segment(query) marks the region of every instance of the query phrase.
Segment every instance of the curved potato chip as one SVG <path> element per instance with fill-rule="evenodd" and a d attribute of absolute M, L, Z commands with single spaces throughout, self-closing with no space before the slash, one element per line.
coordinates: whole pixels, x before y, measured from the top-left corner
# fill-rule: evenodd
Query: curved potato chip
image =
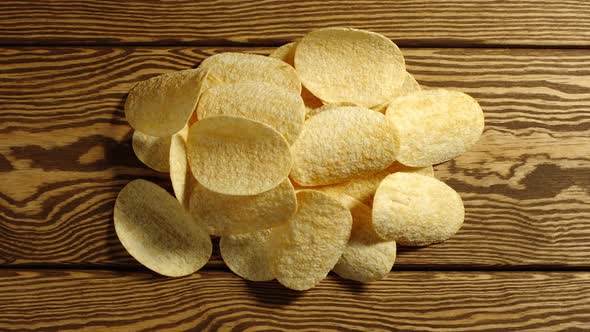
<path fill-rule="evenodd" d="M 351 235 L 350 239 L 343 253 L 338 262 L 333 269 L 335 273 L 344 278 L 364 282 L 374 281 L 382 279 L 391 271 L 396 258 L 396 241 L 384 241 L 374 232 L 371 222 L 371 208 L 349 196 L 341 194 L 333 197 L 338 199 L 342 204 L 350 210 L 353 220 Z"/>
<path fill-rule="evenodd" d="M 296 213 L 286 224 L 272 228 L 270 238 L 271 257 L 270 257 L 272 273 L 282 285 L 295 290 L 305 290 L 311 288 L 324 279 L 337 262 L 349 240 L 352 223 L 351 213 L 335 199 L 325 194 L 316 191 L 302 190 L 297 193 L 298 209 Z"/>
<path fill-rule="evenodd" d="M 210 235 L 223 235 L 246 233 L 269 228 L 285 222 L 294 214 L 297 208 L 297 202 L 294 189 L 289 180 L 285 179 L 282 183 L 272 189 L 256 195 L 248 196 L 220 194 L 209 190 L 197 182 L 193 185 L 190 198 L 190 212 L 195 220 L 205 226 Z"/>
<path fill-rule="evenodd" d="M 115 230 L 119 239 L 127 251 L 144 266 L 160 274 L 173 277 L 187 275 L 196 271 L 206 264 L 212 253 L 212 244 L 209 235 L 195 223 L 174 197 L 157 185 L 144 180 L 138 179 L 127 184 L 121 191 L 117 197 L 114 209 L 114 218 Z"/>
<path fill-rule="evenodd" d="M 297 73 L 294 68 L 281 60 L 260 55 L 241 53 L 226 52 L 214 55 L 206 59 L 200 64 L 199 68 L 208 71 L 207 81 L 212 85 L 216 83 L 232 83 L 242 81 L 259 81 L 294 91 L 299 95 L 301 92 L 301 83 Z"/>
<path fill-rule="evenodd" d="M 132 138 L 132 147 L 137 158 L 147 166 L 159 172 L 169 172 L 170 168 L 169 161 L 169 154 L 171 143 L 171 138 L 175 136 L 179 136 L 184 139 L 186 139 L 188 132 L 188 126 L 185 126 L 181 131 L 171 136 L 160 137 L 148 135 L 138 131 L 134 131 Z"/>
<path fill-rule="evenodd" d="M 186 125 L 196 106 L 201 90 L 201 84 L 208 74 L 204 71 L 199 69 L 192 69 L 164 74 L 138 83 L 130 92 L 125 104 L 125 115 L 130 125 L 135 129 L 147 135 L 162 137 L 169 136 L 179 131 Z"/>
<path fill-rule="evenodd" d="M 382 170 L 392 164 L 395 159 L 396 147 L 396 141 L 392 127 L 383 114 L 361 107 L 341 107 L 322 112 L 306 120 L 302 132 L 292 147 L 293 160 L 292 179 L 301 185 L 308 186 L 337 183 L 356 176 Z"/>
<path fill-rule="evenodd" d="M 405 72 L 405 64 L 401 51 L 391 40 L 379 34 L 361 30 L 346 28 L 326 28 L 310 32 L 298 43 L 295 54 L 295 67 L 304 86 L 325 103 L 350 102 L 366 107 L 371 107 L 383 104 L 393 99 L 396 92 L 402 85 Z"/>
<path fill-rule="evenodd" d="M 374 230 L 383 239 L 395 240 L 400 246 L 423 246 L 447 240 L 459 230 L 464 220 L 464 207 L 461 198 L 453 189 L 442 182 L 434 178 L 418 174 L 399 172 L 388 176 L 382 182 L 376 191 L 373 203 L 373 217 L 372 221 Z"/>
<path fill-rule="evenodd" d="M 172 185 L 174 193 L 179 202 L 187 209 L 191 190 L 194 179 L 192 174 L 189 168 L 188 163 L 185 139 L 180 135 L 174 135 L 171 140 L 169 157 L 170 175 Z"/>
<path fill-rule="evenodd" d="M 210 88 L 202 94 L 197 109 L 199 119 L 220 115 L 232 115 L 241 116 L 264 123 L 272 127 L 284 136 L 291 145 L 301 131 L 305 117 L 305 106 L 300 96 L 292 91 L 261 82 L 249 81 L 235 83 L 218 85 Z"/>
<path fill-rule="evenodd" d="M 219 246 L 221 255 L 224 262 L 234 273 L 247 280 L 254 281 L 269 281 L 274 279 L 269 263 L 270 261 L 269 255 L 271 250 L 269 243 L 271 229 L 257 231 L 243 234 L 223 236 L 220 240 Z"/>
<path fill-rule="evenodd" d="M 280 60 L 294 67 L 294 56 L 297 45 L 298 42 L 292 42 L 285 44 L 277 48 L 272 52 L 270 53 L 269 57 L 275 58 Z"/>
<path fill-rule="evenodd" d="M 396 135 L 399 141 L 398 161 L 408 166 L 421 167 L 441 163 L 460 155 L 473 146 L 482 134 L 484 126 L 484 115 L 480 106 L 473 98 L 462 92 L 438 89 L 418 92 L 395 99 L 389 106 L 386 112 L 386 117 L 394 124 Z"/>
<path fill-rule="evenodd" d="M 292 165 L 292 159 L 289 144 L 281 134 L 266 124 L 240 117 L 223 115 L 203 119 L 195 123 L 190 129 L 187 146 L 190 167 L 196 180 L 209 190 L 228 195 L 255 195 L 271 189 L 277 186 L 287 178 Z"/>
<path fill-rule="evenodd" d="M 397 172 L 407 172 L 420 174 L 428 176 L 434 177 L 434 174 L 432 166 L 421 168 L 414 168 L 406 166 L 398 162 L 395 162 L 385 170 L 374 173 L 354 177 L 344 182 L 326 186 L 314 187 L 314 190 L 316 190 L 330 194 L 345 194 L 356 199 L 365 204 L 371 204 L 375 193 L 382 180 L 390 174 Z"/>
<path fill-rule="evenodd" d="M 389 101 L 384 104 L 371 108 L 384 114 L 389 105 L 393 99 L 412 93 L 422 90 L 419 84 L 411 74 L 406 72 L 405 78 L 403 83 L 400 89 L 396 90 L 396 93 L 392 100 Z"/>
<path fill-rule="evenodd" d="M 350 102 L 338 102 L 336 103 L 326 104 L 316 108 L 310 111 L 308 111 L 307 115 L 309 116 L 313 116 L 318 114 L 324 111 L 334 109 L 336 108 L 349 106 L 353 107 L 357 107 L 359 106 L 355 104 Z"/>

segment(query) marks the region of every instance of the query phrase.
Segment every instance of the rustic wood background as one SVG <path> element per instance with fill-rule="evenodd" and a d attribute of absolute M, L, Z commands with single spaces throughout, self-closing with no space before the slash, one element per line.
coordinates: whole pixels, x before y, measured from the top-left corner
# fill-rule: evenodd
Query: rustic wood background
<path fill-rule="evenodd" d="M 245 330 L 439 330 L 547 330 L 590 329 L 590 3 L 585 0 L 507 1 L 475 0 L 447 1 L 254 1 L 102 1 L 7 1 L 0 3 L 0 330 Z M 284 289 L 276 282 L 252 283 L 241 280 L 226 269 L 216 253 L 208 267 L 186 278 L 170 279 L 157 276 L 138 265 L 119 244 L 112 224 L 112 210 L 117 192 L 132 179 L 143 177 L 170 188 L 168 177 L 145 168 L 133 155 L 130 142 L 131 130 L 124 118 L 123 105 L 126 94 L 136 82 L 169 71 L 195 67 L 208 55 L 230 50 L 265 53 L 315 27 L 342 26 L 365 28 L 385 34 L 401 46 L 411 72 L 423 86 L 460 89 L 478 98 L 486 114 L 486 132 L 474 149 L 455 160 L 435 167 L 436 176 L 455 188 L 466 202 L 466 223 L 459 233 L 446 243 L 420 249 L 401 249 L 394 270 L 386 280 L 363 285 L 331 276 L 310 292 L 298 293 Z"/>

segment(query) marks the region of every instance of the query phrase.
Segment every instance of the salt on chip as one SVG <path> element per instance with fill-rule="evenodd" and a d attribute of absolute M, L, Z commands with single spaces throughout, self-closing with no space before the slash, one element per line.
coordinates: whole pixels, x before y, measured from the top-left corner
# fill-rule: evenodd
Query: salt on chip
<path fill-rule="evenodd" d="M 151 136 L 135 130 L 132 137 L 132 147 L 139 160 L 149 167 L 160 172 L 169 172 L 169 154 L 171 143 L 171 138 L 175 136 L 179 136 L 185 139 L 188 133 L 188 126 L 185 126 L 181 131 L 171 136 L 161 137 Z"/>
<path fill-rule="evenodd" d="M 190 206 L 188 205 L 191 189 L 193 186 L 194 179 L 189 167 L 188 163 L 185 139 L 179 135 L 174 135 L 171 140 L 169 157 L 170 175 L 172 185 L 175 196 L 186 210 Z"/>
<path fill-rule="evenodd" d="M 345 248 L 350 236 L 352 218 L 348 209 L 335 199 L 320 192 L 309 190 L 302 190 L 297 192 L 298 208 L 296 214 L 284 225 L 272 228 L 270 238 L 270 245 L 271 251 L 270 264 L 273 276 L 283 285 L 293 290 L 305 290 L 313 287 L 326 277 L 330 270 L 334 267 Z"/>
<path fill-rule="evenodd" d="M 294 91 L 298 94 L 301 93 L 301 83 L 297 73 L 293 67 L 279 59 L 253 54 L 227 52 L 214 55 L 207 58 L 200 64 L 199 68 L 208 72 L 207 79 L 207 86 L 212 86 L 216 84 L 237 82 L 244 81 L 256 81 L 263 82 Z"/>
<path fill-rule="evenodd" d="M 340 107 L 319 113 L 305 121 L 301 134 L 292 146 L 293 160 L 293 168 L 290 175 L 293 180 L 302 186 L 311 186 L 338 183 L 353 177 L 386 169 L 395 160 L 396 148 L 396 141 L 391 124 L 383 114 L 361 107 Z"/>
<path fill-rule="evenodd" d="M 419 167 L 442 163 L 460 155 L 473 146 L 482 134 L 484 126 L 484 115 L 480 106 L 473 98 L 462 92 L 439 89 L 417 92 L 395 99 L 389 106 L 386 112 L 386 116 L 394 125 L 396 135 L 399 141 L 398 161 L 408 166 Z"/>
<path fill-rule="evenodd" d="M 419 84 L 415 79 L 410 73 L 406 73 L 404 81 L 400 89 L 397 89 L 395 95 L 392 100 L 399 97 L 422 90 Z M 388 101 L 387 103 L 371 108 L 384 114 L 391 101 Z"/>
<path fill-rule="evenodd" d="M 368 108 L 383 104 L 393 99 L 396 92 L 403 84 L 405 72 L 405 63 L 401 51 L 391 40 L 379 34 L 367 31 L 347 28 L 326 28 L 313 31 L 304 36 L 297 46 L 294 59 L 297 72 L 304 86 L 325 103 L 346 102 L 351 102 Z"/>
<path fill-rule="evenodd" d="M 199 119 L 220 115 L 230 115 L 241 116 L 267 124 L 283 135 L 290 144 L 296 139 L 300 132 L 305 118 L 305 106 L 301 97 L 293 91 L 267 84 L 263 82 L 247 81 L 234 83 L 215 85 L 203 93 L 197 107 L 197 114 Z"/>
<path fill-rule="evenodd" d="M 353 222 L 350 240 L 338 262 L 333 269 L 335 273 L 344 278 L 354 280 L 361 282 L 368 282 L 383 279 L 391 270 L 396 258 L 396 242 L 382 240 L 375 232 L 372 227 L 371 216 L 371 208 L 357 200 L 344 194 L 334 196 L 346 207 L 350 210 L 352 216 Z"/>
<path fill-rule="evenodd" d="M 375 231 L 382 239 L 394 240 L 401 246 L 423 246 L 447 240 L 459 230 L 464 220 L 464 207 L 460 196 L 450 187 L 444 183 L 434 178 L 418 174 L 398 172 L 385 178 L 379 186 L 374 196 L 372 215 L 372 223 Z"/>
<path fill-rule="evenodd" d="M 222 236 L 233 234 L 247 233 L 279 225 L 287 221 L 295 212 L 297 208 L 297 201 L 294 188 L 286 177 L 283 182 L 276 187 L 256 195 L 226 195 L 214 192 L 195 182 L 191 188 L 190 205 L 189 211 L 195 220 L 206 228 L 209 234 Z"/>
<path fill-rule="evenodd" d="M 268 125 L 241 117 L 222 115 L 203 119 L 195 123 L 190 129 L 187 144 L 187 148 L 190 168 L 196 180 L 209 190 L 228 195 L 255 195 L 271 189 L 277 186 L 287 178 L 292 165 L 292 159 L 289 144 L 281 134 Z"/>
<path fill-rule="evenodd" d="M 269 256 L 271 249 L 269 243 L 271 229 L 257 231 L 243 234 L 223 236 L 220 240 L 219 245 L 221 255 L 224 262 L 234 273 L 247 280 L 254 281 L 269 281 L 274 279 L 269 263 L 270 260 Z"/>
<path fill-rule="evenodd" d="M 125 115 L 129 123 L 134 129 L 147 135 L 161 137 L 170 136 L 179 131 L 186 125 L 194 110 L 201 92 L 201 85 L 207 76 L 207 72 L 200 69 L 190 69 L 161 75 L 138 83 L 130 92 L 125 104 Z"/>
<path fill-rule="evenodd" d="M 114 210 L 114 221 L 116 234 L 125 248 L 135 259 L 148 268 L 162 275 L 175 277 L 191 274 L 205 265 L 212 254 L 212 244 L 209 236 L 204 229 L 198 226 L 174 197 L 157 185 L 144 180 L 138 179 L 127 184 L 121 191 L 117 197 Z"/>

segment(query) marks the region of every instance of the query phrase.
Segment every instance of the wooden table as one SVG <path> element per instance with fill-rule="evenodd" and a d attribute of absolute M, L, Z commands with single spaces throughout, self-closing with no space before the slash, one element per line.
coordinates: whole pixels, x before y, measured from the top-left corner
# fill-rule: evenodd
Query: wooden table
<path fill-rule="evenodd" d="M 590 4 L 586 0 L 506 1 L 471 0 L 451 1 L 229 1 L 122 1 L 82 0 L 28 1 L 4 0 L 0 4 L 0 330 L 225 330 L 395 330 L 537 330 L 590 329 Z M 134 83 L 165 72 L 194 67 L 207 55 L 230 50 L 264 53 L 312 29 L 329 26 L 347 26 L 370 29 L 388 35 L 402 47 L 410 71 L 423 86 L 464 90 L 478 99 L 486 112 L 486 130 L 476 148 L 452 161 L 435 167 L 436 176 L 455 188 L 466 202 L 466 223 L 459 233 L 446 243 L 420 249 L 402 250 L 388 279 L 361 285 L 331 275 L 315 289 L 301 293 L 287 290 L 275 282 L 249 283 L 230 273 L 216 255 L 208 266 L 190 277 L 172 279 L 156 276 L 137 264 L 121 246 L 113 230 L 112 212 L 116 194 L 130 180 L 143 177 L 169 188 L 167 177 L 145 168 L 133 155 L 130 143 L 131 130 L 123 115 L 124 98 Z"/>

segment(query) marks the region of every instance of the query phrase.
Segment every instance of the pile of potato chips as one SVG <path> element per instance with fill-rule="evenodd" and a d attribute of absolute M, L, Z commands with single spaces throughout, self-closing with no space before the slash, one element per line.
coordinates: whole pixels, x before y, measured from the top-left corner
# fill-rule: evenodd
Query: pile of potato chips
<path fill-rule="evenodd" d="M 151 270 L 167 276 L 182 276 L 195 272 L 206 264 L 212 253 L 211 235 L 220 236 L 220 250 L 224 261 L 232 271 L 248 280 L 261 281 L 276 279 L 286 287 L 297 290 L 313 288 L 332 270 L 342 277 L 363 282 L 381 279 L 392 269 L 396 256 L 396 245 L 423 246 L 444 241 L 456 233 L 464 221 L 464 208 L 460 196 L 451 188 L 434 177 L 432 165 L 447 161 L 472 148 L 484 129 L 483 111 L 474 99 L 461 92 L 444 90 L 424 90 L 407 71 L 402 53 L 392 41 L 377 33 L 347 28 L 327 28 L 310 32 L 299 40 L 276 49 L 269 57 L 242 53 L 222 53 L 206 58 L 198 68 L 165 74 L 139 83 L 129 94 L 125 107 L 127 120 L 134 129 L 133 148 L 139 160 L 157 171 L 169 172 L 176 198 L 160 187 L 145 180 L 133 180 L 119 193 L 114 210 L 115 229 L 122 243 L 132 256 Z"/>

